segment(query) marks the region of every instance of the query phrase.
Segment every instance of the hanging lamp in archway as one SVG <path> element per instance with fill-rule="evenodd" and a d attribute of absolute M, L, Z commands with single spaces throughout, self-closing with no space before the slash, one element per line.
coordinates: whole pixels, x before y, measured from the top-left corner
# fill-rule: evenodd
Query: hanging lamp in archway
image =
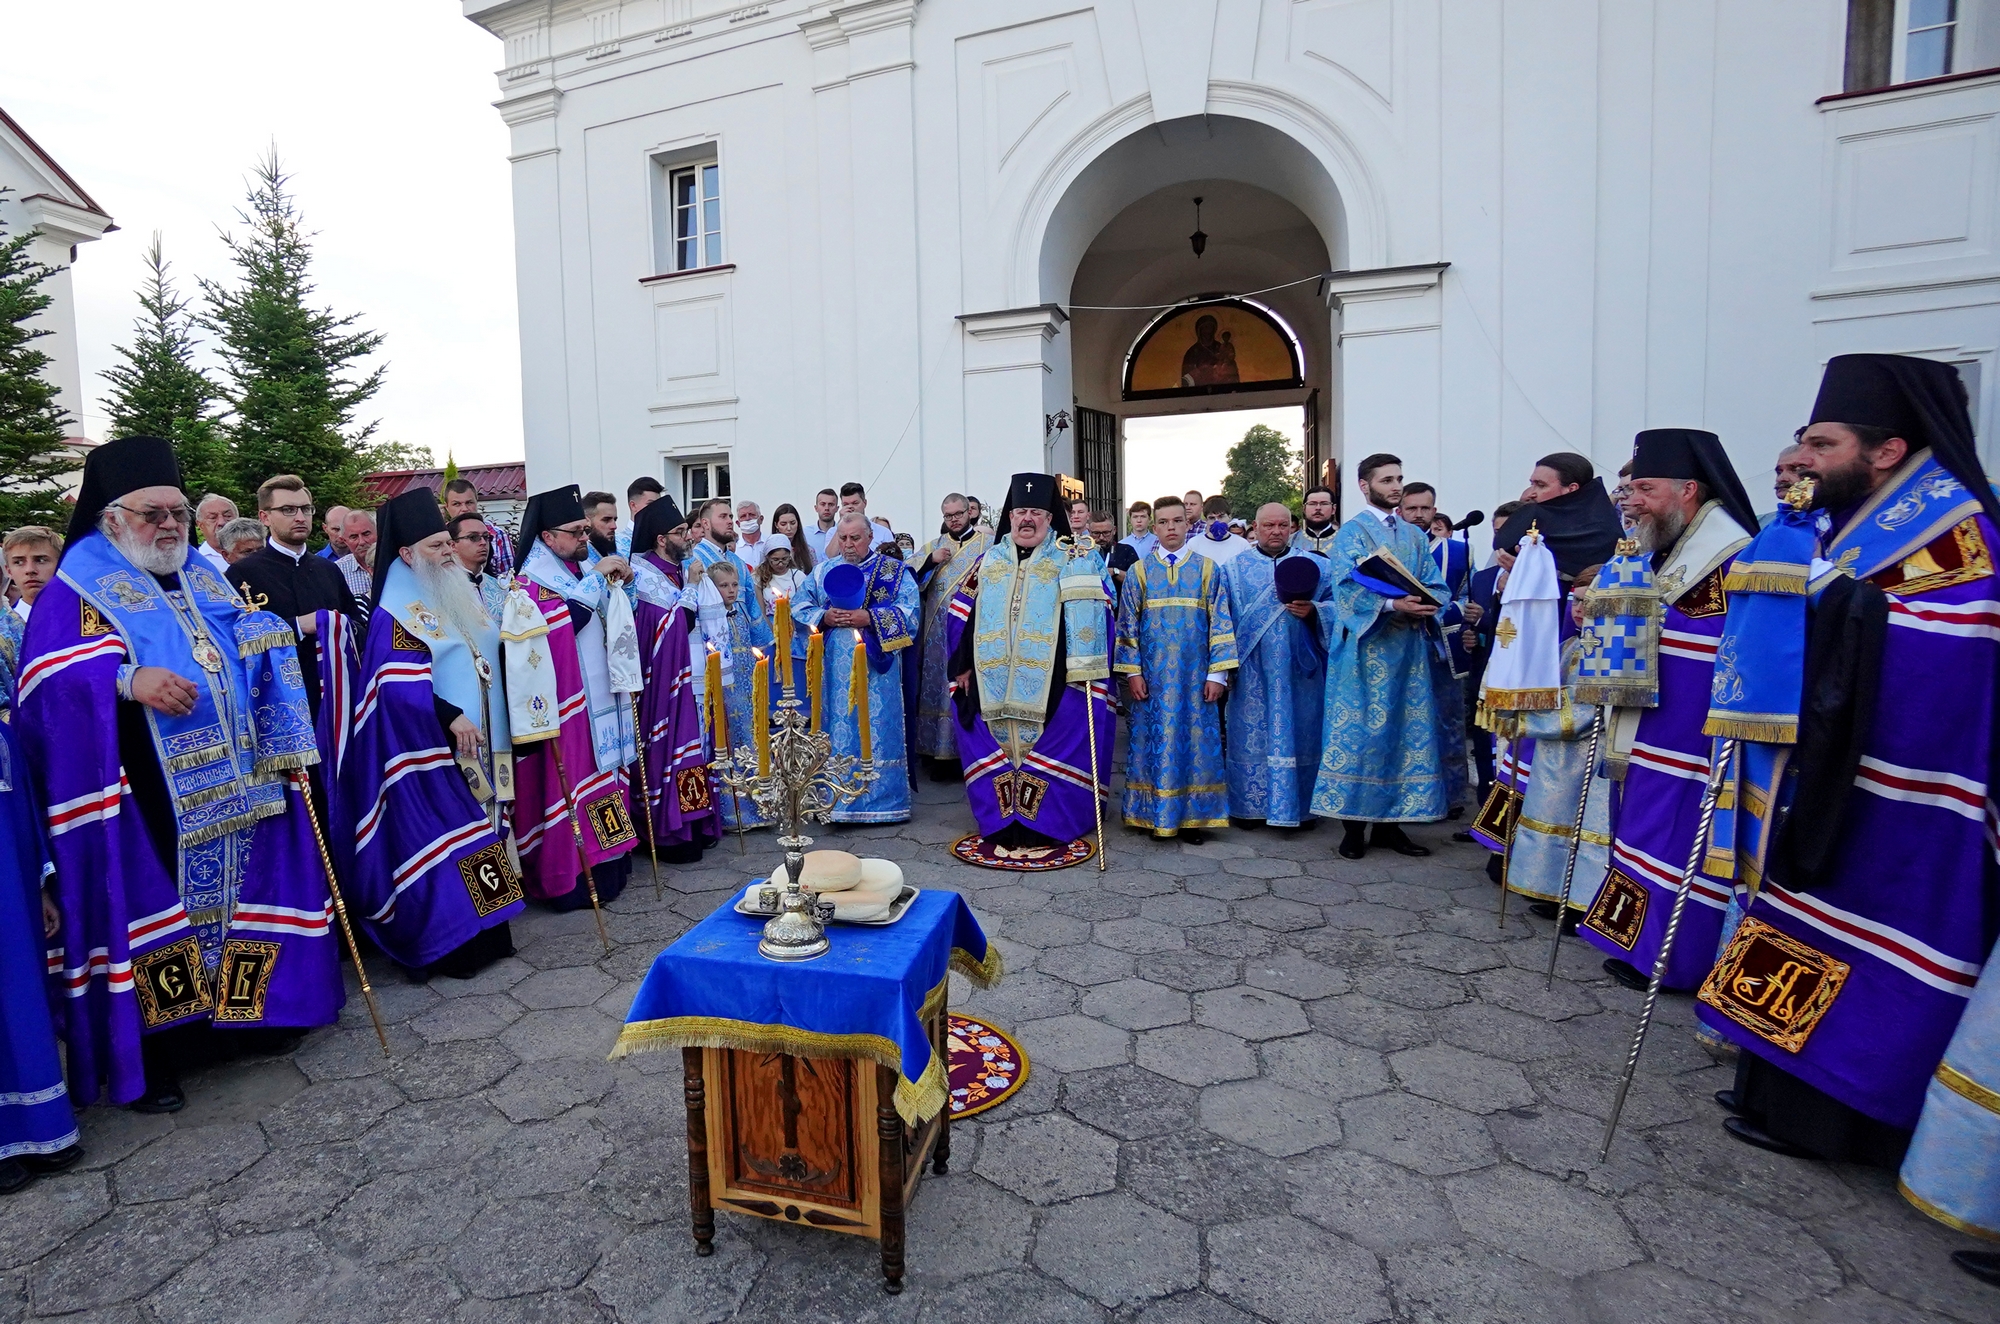
<path fill-rule="evenodd" d="M 1204 252 L 1208 237 L 1201 228 L 1200 213 L 1203 198 L 1198 196 L 1193 199 L 1195 210 L 1195 230 L 1189 237 L 1190 244 L 1196 258 L 1200 259 Z"/>
<path fill-rule="evenodd" d="M 1125 361 L 1122 396 L 1127 401 L 1301 388 L 1304 384 L 1298 337 L 1271 309 L 1245 298 L 1220 298 L 1173 306 L 1155 318 L 1134 343 Z"/>

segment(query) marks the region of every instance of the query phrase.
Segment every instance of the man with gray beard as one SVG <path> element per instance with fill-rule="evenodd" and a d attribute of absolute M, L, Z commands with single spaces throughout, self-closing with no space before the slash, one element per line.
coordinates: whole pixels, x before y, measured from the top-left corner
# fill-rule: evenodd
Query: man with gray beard
<path fill-rule="evenodd" d="M 362 925 L 381 948 L 421 979 L 440 973 L 463 979 L 513 951 L 508 922 L 524 905 L 504 812 L 513 788 L 511 748 L 498 630 L 454 555 L 444 518 L 431 491 L 416 488 L 393 499 L 378 511 L 376 558 L 370 595 L 375 607 L 350 692 L 359 700 L 327 713 L 326 746 L 335 753 L 334 836 L 352 856 L 344 868 Z M 335 636 L 345 632 L 329 615 L 324 621 Z"/>

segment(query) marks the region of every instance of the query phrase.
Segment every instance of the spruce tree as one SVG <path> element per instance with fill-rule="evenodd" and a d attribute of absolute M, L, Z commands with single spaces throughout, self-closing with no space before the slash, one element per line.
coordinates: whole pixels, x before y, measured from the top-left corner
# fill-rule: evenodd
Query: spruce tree
<path fill-rule="evenodd" d="M 112 388 L 105 400 L 113 436 L 150 435 L 172 441 L 189 501 L 196 502 L 209 492 L 219 492 L 243 504 L 243 490 L 233 481 L 228 444 L 216 415 L 222 391 L 194 362 L 194 318 L 169 276 L 160 234 L 156 232 L 143 258 L 149 272 L 138 293 L 142 315 L 135 319 L 133 345 L 114 347 L 124 362 L 102 373 Z"/>
<path fill-rule="evenodd" d="M 273 474 L 296 473 L 305 479 L 319 508 L 355 504 L 362 495 L 357 478 L 374 465 L 377 448 L 368 445 L 377 425 L 356 423 L 355 412 L 381 388 L 385 367 L 364 371 L 361 362 L 381 347 L 382 335 L 357 328 L 358 317 L 311 306 L 311 239 L 288 188 L 275 148 L 257 164 L 242 221 L 248 232 L 223 238 L 238 272 L 234 285 L 201 279 L 207 309 L 201 324 L 216 335 L 227 378 L 223 393 L 232 410 L 228 425 L 235 488 L 248 493 Z"/>
<path fill-rule="evenodd" d="M 1297 515 L 1303 500 L 1300 458 L 1284 435 L 1262 424 L 1255 424 L 1227 454 L 1228 472 L 1222 489 L 1232 515 L 1252 522 L 1259 507 L 1270 502 L 1285 504 Z"/>
<path fill-rule="evenodd" d="M 68 518 L 63 496 L 64 481 L 79 467 L 78 455 L 65 444 L 71 420 L 59 404 L 57 387 L 42 374 L 52 358 L 33 343 L 52 331 L 27 324 L 54 301 L 40 286 L 58 270 L 33 258 L 27 250 L 40 233 L 33 229 L 11 235 L 0 225 L 0 531 L 26 524 L 40 524 L 61 528 Z"/>

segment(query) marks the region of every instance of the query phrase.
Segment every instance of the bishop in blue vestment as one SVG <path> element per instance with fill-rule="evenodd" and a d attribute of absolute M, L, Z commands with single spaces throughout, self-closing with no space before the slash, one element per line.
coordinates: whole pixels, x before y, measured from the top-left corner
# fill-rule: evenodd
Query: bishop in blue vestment
<path fill-rule="evenodd" d="M 1220 565 L 1186 547 L 1187 513 L 1182 503 L 1167 497 L 1156 503 L 1153 530 L 1160 540 L 1153 552 L 1130 569 L 1120 590 L 1113 671 L 1125 677 L 1132 703 L 1124 805 L 1124 822 L 1165 840 L 1187 830 L 1191 840 L 1201 841 L 1206 829 L 1227 826 L 1227 802 L 1218 703 L 1226 690 L 1226 674 L 1237 667 L 1236 642 Z"/>
<path fill-rule="evenodd" d="M 1252 549 L 1223 567 L 1240 663 L 1228 700 L 1226 731 L 1229 816 L 1292 828 L 1311 820 L 1310 801 L 1319 763 L 1325 686 L 1326 638 L 1335 617 L 1326 559 L 1291 547 L 1292 519 L 1286 507 L 1274 502 L 1257 511 Z"/>
<path fill-rule="evenodd" d="M 1357 470 L 1365 504 L 1338 532 L 1330 552 L 1334 623 L 1330 633 L 1322 757 L 1311 806 L 1314 813 L 1347 822 L 1340 853 L 1345 858 L 1361 858 L 1372 843 L 1408 855 L 1428 855 L 1428 849 L 1409 840 L 1399 824 L 1442 820 L 1448 808 L 1432 657 L 1441 643 L 1432 620 L 1438 609 L 1413 595 L 1388 596 L 1384 582 L 1358 569 L 1369 558 L 1383 553 L 1407 579 L 1421 584 L 1440 602 L 1444 597 L 1444 577 L 1429 552 L 1427 533 L 1395 515 L 1402 485 L 1400 460 L 1379 453 L 1366 458 Z M 1366 835 L 1369 823 L 1376 824 L 1371 842 Z"/>

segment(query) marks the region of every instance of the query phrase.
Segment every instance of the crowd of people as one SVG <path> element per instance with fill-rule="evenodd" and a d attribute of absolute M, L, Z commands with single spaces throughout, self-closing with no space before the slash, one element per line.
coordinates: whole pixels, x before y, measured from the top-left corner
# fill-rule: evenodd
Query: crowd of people
<path fill-rule="evenodd" d="M 0 616 L 0 824 L 20 881 L 0 899 L 0 989 L 17 1052 L 0 1092 L 0 1190 L 75 1160 L 72 1102 L 177 1110 L 184 1067 L 219 1052 L 275 1052 L 340 1010 L 344 943 L 368 942 L 418 979 L 470 975 L 512 950 L 509 923 L 526 906 L 601 909 L 627 886 L 635 858 L 678 864 L 765 820 L 716 770 L 754 741 L 760 706 L 806 695 L 835 753 L 862 759 L 874 776 L 835 822 L 906 821 L 917 775 L 962 783 L 978 830 L 958 846 L 1001 868 L 1060 867 L 1101 848 L 1117 731 L 1128 735 L 1117 821 L 1160 840 L 1339 823 L 1338 856 L 1486 847 L 1493 880 L 1603 950 L 1614 979 L 1700 994 L 1704 1033 L 1737 1049 L 1737 1085 L 1718 1096 L 1736 1138 L 1784 1154 L 1904 1165 L 1906 1192 L 1931 1213 L 1991 1229 L 2000 1197 L 1964 1177 L 2000 1165 L 2000 992 L 1979 980 L 2000 922 L 1993 786 L 2000 642 L 1992 555 L 2000 504 L 1978 465 L 1962 387 L 1944 366 L 1880 355 L 1835 359 L 1810 421 L 1775 459 L 1776 516 L 1759 517 L 1716 437 L 1686 428 L 1642 432 L 1611 490 L 1581 454 L 1548 454 L 1498 509 L 1487 563 L 1392 453 L 1359 460 L 1347 519 L 1331 487 L 1241 512 L 1196 491 L 1112 509 L 1048 474 L 1017 474 L 998 510 L 953 492 L 923 545 L 871 513 L 859 482 L 818 491 L 807 508 L 714 498 L 684 509 L 649 476 L 614 494 L 562 486 L 533 495 L 512 535 L 485 519 L 470 482 L 409 491 L 374 509 L 318 509 L 303 479 L 277 474 L 258 487 L 254 521 L 214 493 L 189 504 L 168 442 L 126 437 L 91 453 L 68 529 L 16 528 L 0 546 L 14 608 Z M 1532 680 L 1536 620 L 1553 630 L 1562 670 Z M 1463 829 L 1420 844 L 1407 828 L 1455 819 Z"/>

